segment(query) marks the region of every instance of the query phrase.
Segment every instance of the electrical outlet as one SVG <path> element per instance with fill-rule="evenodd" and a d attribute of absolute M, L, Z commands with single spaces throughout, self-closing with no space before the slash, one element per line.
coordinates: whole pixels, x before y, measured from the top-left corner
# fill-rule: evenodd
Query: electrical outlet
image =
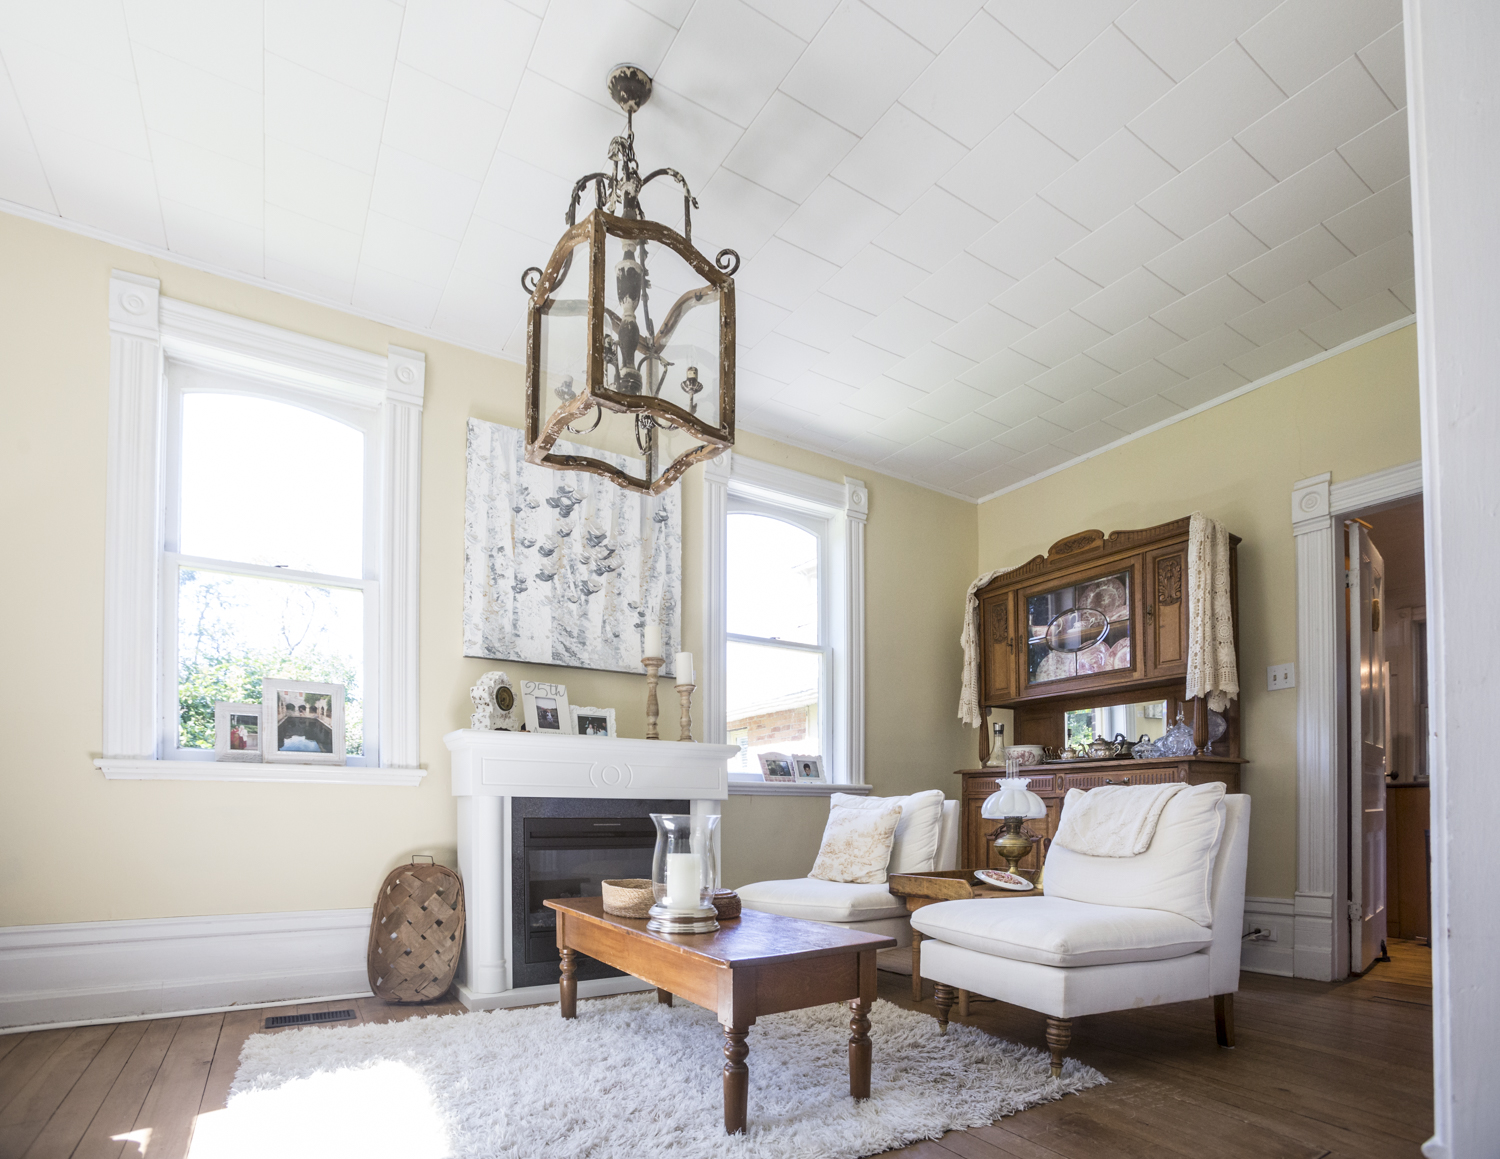
<path fill-rule="evenodd" d="M 1267 670 L 1267 687 L 1269 691 L 1274 691 L 1296 687 L 1295 664 L 1270 665 Z"/>
<path fill-rule="evenodd" d="M 1253 942 L 1268 942 L 1273 943 L 1278 941 L 1277 932 L 1273 926 L 1265 925 L 1256 925 L 1247 920 L 1245 937 L 1241 940 Z"/>

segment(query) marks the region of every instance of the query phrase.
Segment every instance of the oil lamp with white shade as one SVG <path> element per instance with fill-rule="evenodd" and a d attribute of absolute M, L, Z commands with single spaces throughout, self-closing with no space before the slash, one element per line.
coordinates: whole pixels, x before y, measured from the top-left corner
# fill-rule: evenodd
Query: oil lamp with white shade
<path fill-rule="evenodd" d="M 1028 854 L 1032 847 L 1032 840 L 1022 831 L 1024 821 L 1046 817 L 1046 805 L 1042 798 L 1030 790 L 1028 778 L 1017 775 L 1020 767 L 1018 760 L 1013 768 L 1009 758 L 1007 768 L 1008 776 L 999 782 L 999 788 L 985 800 L 981 808 L 981 817 L 990 820 L 1003 820 L 1005 828 L 994 844 L 997 852 L 1006 861 L 1008 872 L 1016 874 L 1018 862 Z"/>

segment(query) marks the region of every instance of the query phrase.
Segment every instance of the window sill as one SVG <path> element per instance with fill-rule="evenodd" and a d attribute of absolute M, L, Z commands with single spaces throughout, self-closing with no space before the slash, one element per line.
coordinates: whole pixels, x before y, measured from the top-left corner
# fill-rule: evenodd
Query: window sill
<path fill-rule="evenodd" d="M 109 780 L 170 780 L 177 781 L 334 784 L 395 786 L 418 786 L 426 775 L 426 770 L 418 768 L 373 768 L 360 766 L 306 765 L 273 763 L 160 760 L 133 758 L 101 758 L 93 762 Z"/>
<path fill-rule="evenodd" d="M 730 780 L 728 788 L 729 795 L 776 795 L 810 797 L 828 797 L 835 793 L 844 793 L 852 795 L 868 795 L 872 789 L 870 785 L 834 784 L 809 784 L 738 781 Z"/>

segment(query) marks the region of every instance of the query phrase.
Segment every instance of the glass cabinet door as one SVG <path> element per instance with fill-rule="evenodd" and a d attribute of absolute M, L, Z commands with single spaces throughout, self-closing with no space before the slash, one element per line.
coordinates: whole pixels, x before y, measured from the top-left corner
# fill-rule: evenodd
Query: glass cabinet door
<path fill-rule="evenodd" d="M 1026 597 L 1027 635 L 1027 685 L 1032 686 L 1110 672 L 1132 670 L 1132 569 L 1126 569 Z"/>

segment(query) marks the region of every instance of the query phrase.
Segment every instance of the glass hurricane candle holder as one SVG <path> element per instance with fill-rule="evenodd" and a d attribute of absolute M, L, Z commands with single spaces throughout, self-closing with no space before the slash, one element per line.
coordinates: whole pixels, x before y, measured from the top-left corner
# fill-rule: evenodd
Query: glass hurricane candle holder
<path fill-rule="evenodd" d="M 720 817 L 716 815 L 654 814 L 650 816 L 658 829 L 651 873 L 655 903 L 649 911 L 648 929 L 661 933 L 691 934 L 712 932 L 719 928 L 712 900 L 718 885 L 718 864 L 715 838 Z"/>

